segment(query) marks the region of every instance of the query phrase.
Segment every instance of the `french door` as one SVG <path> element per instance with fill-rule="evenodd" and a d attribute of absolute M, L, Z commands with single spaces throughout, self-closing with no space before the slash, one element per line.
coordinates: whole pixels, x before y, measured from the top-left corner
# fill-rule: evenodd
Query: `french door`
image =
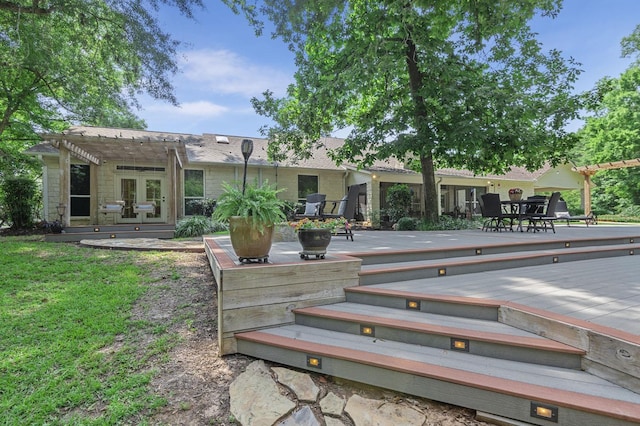
<path fill-rule="evenodd" d="M 119 178 L 119 191 L 121 195 L 121 199 L 125 202 L 123 213 L 119 221 L 122 223 L 151 223 L 166 222 L 166 214 L 164 184 L 164 179 L 160 177 L 144 177 L 124 176 Z M 151 203 L 155 203 L 155 207 L 148 212 L 134 212 L 134 205 L 141 203 Z"/>

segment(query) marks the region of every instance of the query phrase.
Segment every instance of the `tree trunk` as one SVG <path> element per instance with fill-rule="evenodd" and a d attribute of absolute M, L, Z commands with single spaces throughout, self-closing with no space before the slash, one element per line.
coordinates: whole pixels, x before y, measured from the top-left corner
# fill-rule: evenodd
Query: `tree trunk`
<path fill-rule="evenodd" d="M 421 155 L 420 160 L 422 176 L 424 205 L 425 209 L 425 219 L 432 222 L 437 222 L 439 217 L 438 206 L 438 194 L 435 179 L 435 174 L 432 155 L 427 156 Z"/>
<path fill-rule="evenodd" d="M 429 221 L 436 222 L 439 216 L 438 207 L 438 200 L 430 138 L 426 133 L 428 112 L 424 99 L 421 94 L 424 78 L 418 66 L 419 59 L 415 43 L 410 39 L 406 39 L 406 60 L 409 77 L 410 88 L 414 107 L 415 130 L 419 141 L 423 142 L 422 149 L 419 153 L 423 184 L 423 194 L 425 218 Z"/>

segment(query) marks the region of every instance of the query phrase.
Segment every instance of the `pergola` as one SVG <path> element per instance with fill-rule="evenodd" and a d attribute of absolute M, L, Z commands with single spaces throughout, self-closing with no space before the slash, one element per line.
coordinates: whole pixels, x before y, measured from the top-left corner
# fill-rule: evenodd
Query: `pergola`
<path fill-rule="evenodd" d="M 591 176 L 592 176 L 599 171 L 606 170 L 640 166 L 640 158 L 616 161 L 614 162 L 600 163 L 601 164 L 574 167 L 571 170 L 578 172 L 584 176 L 584 210 L 586 214 L 591 213 L 591 195 L 590 197 L 592 183 L 591 182 Z"/>

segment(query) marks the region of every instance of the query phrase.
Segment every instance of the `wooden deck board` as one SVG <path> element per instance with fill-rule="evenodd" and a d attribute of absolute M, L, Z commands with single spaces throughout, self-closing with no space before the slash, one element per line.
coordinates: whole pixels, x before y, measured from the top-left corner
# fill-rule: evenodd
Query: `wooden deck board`
<path fill-rule="evenodd" d="M 263 330 L 261 333 L 319 345 L 324 345 L 352 350 L 356 347 L 358 352 L 368 353 L 374 356 L 390 357 L 459 371 L 461 377 L 477 374 L 502 380 L 508 380 L 565 392 L 573 392 L 586 397 L 590 396 L 634 404 L 638 404 L 636 411 L 640 416 L 640 395 L 621 388 L 607 381 L 581 371 L 483 357 L 475 355 L 450 351 L 443 357 L 443 350 L 404 344 L 399 342 L 379 340 L 365 336 L 341 335 L 335 332 L 296 325 L 290 325 L 275 329 Z M 392 363 L 387 366 L 392 369 L 395 364 Z"/>

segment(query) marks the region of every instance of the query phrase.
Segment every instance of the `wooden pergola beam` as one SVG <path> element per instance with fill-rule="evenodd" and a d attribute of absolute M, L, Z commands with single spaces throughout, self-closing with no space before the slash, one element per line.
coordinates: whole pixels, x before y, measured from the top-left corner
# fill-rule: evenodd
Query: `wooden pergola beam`
<path fill-rule="evenodd" d="M 589 171 L 595 171 L 604 170 L 615 169 L 640 166 L 640 158 L 636 158 L 638 159 L 625 160 L 603 163 L 592 165 L 573 167 L 572 170 L 581 173 Z"/>
<path fill-rule="evenodd" d="M 584 210 L 586 214 L 591 213 L 591 188 L 592 186 L 591 177 L 598 171 L 640 166 L 640 158 L 617 161 L 584 166 L 574 167 L 572 169 L 573 171 L 578 172 L 584 176 Z"/>

